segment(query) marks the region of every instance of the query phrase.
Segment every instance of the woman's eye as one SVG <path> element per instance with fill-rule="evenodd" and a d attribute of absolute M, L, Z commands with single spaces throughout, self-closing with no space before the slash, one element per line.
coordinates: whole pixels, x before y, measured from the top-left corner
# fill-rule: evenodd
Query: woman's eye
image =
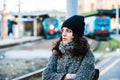
<path fill-rule="evenodd" d="M 60 31 L 65 32 L 71 33 L 73 31 L 69 29 L 63 29 Z"/>
<path fill-rule="evenodd" d="M 69 33 L 73 31 L 69 30 L 67 30 L 68 33 L 69 31 Z"/>

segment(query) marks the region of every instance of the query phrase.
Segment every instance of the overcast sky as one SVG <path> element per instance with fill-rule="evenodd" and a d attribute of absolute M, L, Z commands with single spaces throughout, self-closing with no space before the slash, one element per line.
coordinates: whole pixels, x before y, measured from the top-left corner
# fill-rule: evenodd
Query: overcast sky
<path fill-rule="evenodd" d="M 21 1 L 21 10 L 24 11 L 28 11 L 26 12 L 32 11 L 47 10 L 55 10 L 66 11 L 66 0 L 21 0 L 19 1 Z M 18 11 L 18 2 L 19 0 L 10 0 L 5 0 L 6 4 L 7 11 L 19 12 Z M 2 9 L 3 3 L 4 0 L 0 0 L 0 6 L 1 4 L 0 11 Z"/>

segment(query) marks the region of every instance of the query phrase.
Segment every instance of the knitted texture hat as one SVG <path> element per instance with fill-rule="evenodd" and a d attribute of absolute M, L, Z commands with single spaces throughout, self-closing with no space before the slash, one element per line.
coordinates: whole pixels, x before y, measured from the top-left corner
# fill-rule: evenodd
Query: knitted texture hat
<path fill-rule="evenodd" d="M 61 27 L 61 29 L 64 27 L 66 27 L 72 30 L 73 32 L 74 33 L 78 35 L 80 37 L 82 37 L 84 34 L 84 28 L 85 24 L 84 21 L 84 17 L 83 16 L 75 15 L 71 17 L 64 21 Z"/>

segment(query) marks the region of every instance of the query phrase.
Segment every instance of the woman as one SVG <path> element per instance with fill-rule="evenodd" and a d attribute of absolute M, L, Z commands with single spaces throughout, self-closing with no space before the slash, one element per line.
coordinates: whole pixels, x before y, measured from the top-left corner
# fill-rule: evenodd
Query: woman
<path fill-rule="evenodd" d="M 84 17 L 82 16 L 74 15 L 68 19 L 63 23 L 61 28 L 62 30 L 62 34 L 59 40 L 59 41 L 56 42 L 55 47 L 54 45 L 52 52 L 53 50 L 53 55 L 52 55 L 48 64 L 46 68 L 43 72 L 43 74 L 42 79 L 45 80 L 92 80 L 92 78 L 95 72 L 94 62 L 95 60 L 93 53 L 90 50 L 90 49 L 89 45 L 87 41 L 83 36 L 84 32 L 84 28 L 85 24 L 84 21 Z"/>

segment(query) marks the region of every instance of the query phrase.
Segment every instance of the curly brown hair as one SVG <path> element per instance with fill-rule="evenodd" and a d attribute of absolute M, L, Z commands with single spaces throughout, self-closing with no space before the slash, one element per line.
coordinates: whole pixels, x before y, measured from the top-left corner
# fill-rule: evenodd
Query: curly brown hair
<path fill-rule="evenodd" d="M 80 57 L 80 56 L 84 57 L 89 50 L 90 48 L 90 46 L 86 38 L 84 37 L 79 37 L 78 35 L 74 34 L 73 33 L 74 39 L 73 39 L 75 43 L 75 44 L 74 48 L 71 53 L 71 56 L 76 57 Z M 60 42 L 62 41 L 62 37 L 60 37 L 54 44 L 53 50 L 52 48 L 53 54 L 54 52 L 56 56 L 60 58 L 62 57 L 62 54 L 58 47 L 59 47 Z"/>

